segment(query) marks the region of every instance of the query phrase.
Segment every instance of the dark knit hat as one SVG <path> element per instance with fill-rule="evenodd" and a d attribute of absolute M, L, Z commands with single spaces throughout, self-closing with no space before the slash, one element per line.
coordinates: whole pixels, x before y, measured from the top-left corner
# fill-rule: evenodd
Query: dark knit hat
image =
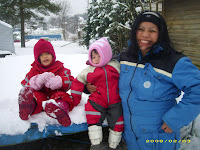
<path fill-rule="evenodd" d="M 160 16 L 155 12 L 144 12 L 141 16 L 139 24 L 143 22 L 151 22 L 157 26 L 160 31 Z"/>
<path fill-rule="evenodd" d="M 45 68 L 51 66 L 55 63 L 56 57 L 54 49 L 51 43 L 43 39 L 40 39 L 35 45 L 34 47 L 34 51 L 35 63 L 41 67 Z M 39 57 L 42 53 L 46 53 L 46 52 L 51 54 L 53 57 L 51 64 L 49 66 L 45 66 L 40 63 L 39 61 Z"/>

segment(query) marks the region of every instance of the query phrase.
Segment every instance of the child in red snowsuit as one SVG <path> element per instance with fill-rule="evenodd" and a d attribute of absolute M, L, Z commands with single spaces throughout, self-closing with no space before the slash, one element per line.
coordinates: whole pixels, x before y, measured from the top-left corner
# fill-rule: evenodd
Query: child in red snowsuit
<path fill-rule="evenodd" d="M 109 136 L 109 140 L 108 140 L 110 148 L 116 148 L 119 143 L 121 139 L 121 135 L 124 127 L 123 120 L 121 101 L 119 94 L 118 84 L 120 68 L 120 63 L 116 60 L 111 60 L 112 56 L 112 50 L 107 39 L 103 37 L 90 45 L 89 50 L 89 55 L 88 53 L 89 60 L 88 67 L 82 71 L 72 83 L 71 94 L 74 100 L 75 106 L 79 103 L 81 99 L 81 95 L 84 90 L 84 84 L 89 83 L 97 87 L 96 91 L 89 96 L 89 99 L 85 107 L 87 122 L 89 125 L 88 129 L 89 133 L 89 137 L 93 147 L 101 144 L 102 138 L 102 123 L 107 117 L 108 124 L 110 128 Z"/>
<path fill-rule="evenodd" d="M 73 101 L 70 97 L 70 95 L 66 93 L 70 88 L 72 82 L 74 78 L 71 74 L 70 70 L 65 68 L 62 62 L 56 61 L 56 57 L 54 49 L 50 42 L 43 40 L 45 39 L 41 39 L 34 45 L 34 53 L 35 61 L 31 64 L 32 68 L 26 75 L 25 79 L 21 83 L 23 87 L 19 95 L 19 115 L 22 120 L 28 120 L 30 115 L 36 114 L 44 110 L 49 116 L 57 119 L 59 123 L 63 126 L 68 126 L 72 123 L 69 117 L 68 112 L 72 110 L 74 106 Z"/>

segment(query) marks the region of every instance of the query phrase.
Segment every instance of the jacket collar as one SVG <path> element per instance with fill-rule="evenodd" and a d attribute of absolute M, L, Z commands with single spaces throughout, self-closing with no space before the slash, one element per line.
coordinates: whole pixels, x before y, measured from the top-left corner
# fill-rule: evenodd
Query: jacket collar
<path fill-rule="evenodd" d="M 144 56 L 143 56 L 141 51 L 139 48 L 139 54 L 138 52 L 139 58 L 139 60 L 143 59 L 145 57 L 149 57 L 151 53 L 152 54 L 157 54 L 162 51 L 163 51 L 163 47 L 160 45 L 154 45 L 148 53 Z"/>

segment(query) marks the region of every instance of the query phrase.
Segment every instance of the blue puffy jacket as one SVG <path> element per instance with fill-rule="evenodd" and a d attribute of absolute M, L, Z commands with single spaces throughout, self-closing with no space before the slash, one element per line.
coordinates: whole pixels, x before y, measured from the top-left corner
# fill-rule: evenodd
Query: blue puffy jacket
<path fill-rule="evenodd" d="M 198 68 L 191 63 L 190 59 L 182 54 L 175 53 L 168 55 L 150 55 L 140 59 L 139 61 L 132 56 L 128 56 L 127 52 L 121 52 L 120 59 L 121 69 L 119 83 L 119 90 L 122 101 L 125 128 L 124 135 L 129 150 L 151 150 L 155 149 L 160 150 L 165 150 L 178 149 L 180 146 L 180 129 L 184 126 L 188 125 L 191 121 L 195 119 L 200 112 L 200 72 Z M 164 121 L 173 131 L 172 133 L 165 133 L 161 128 Z M 177 105 L 176 99 L 180 94 L 182 90 L 185 93 L 181 101 Z M 163 50 L 161 49 L 155 49 L 156 53 Z"/>

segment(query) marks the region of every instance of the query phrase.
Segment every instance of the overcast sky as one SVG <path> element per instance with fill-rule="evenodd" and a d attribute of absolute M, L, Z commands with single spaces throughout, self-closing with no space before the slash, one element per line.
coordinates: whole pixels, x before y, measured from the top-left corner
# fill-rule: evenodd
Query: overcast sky
<path fill-rule="evenodd" d="M 70 15 L 72 15 L 72 16 L 76 14 L 81 14 L 86 12 L 87 10 L 87 1 L 89 0 L 67 0 L 70 2 L 71 6 L 71 11 Z"/>

